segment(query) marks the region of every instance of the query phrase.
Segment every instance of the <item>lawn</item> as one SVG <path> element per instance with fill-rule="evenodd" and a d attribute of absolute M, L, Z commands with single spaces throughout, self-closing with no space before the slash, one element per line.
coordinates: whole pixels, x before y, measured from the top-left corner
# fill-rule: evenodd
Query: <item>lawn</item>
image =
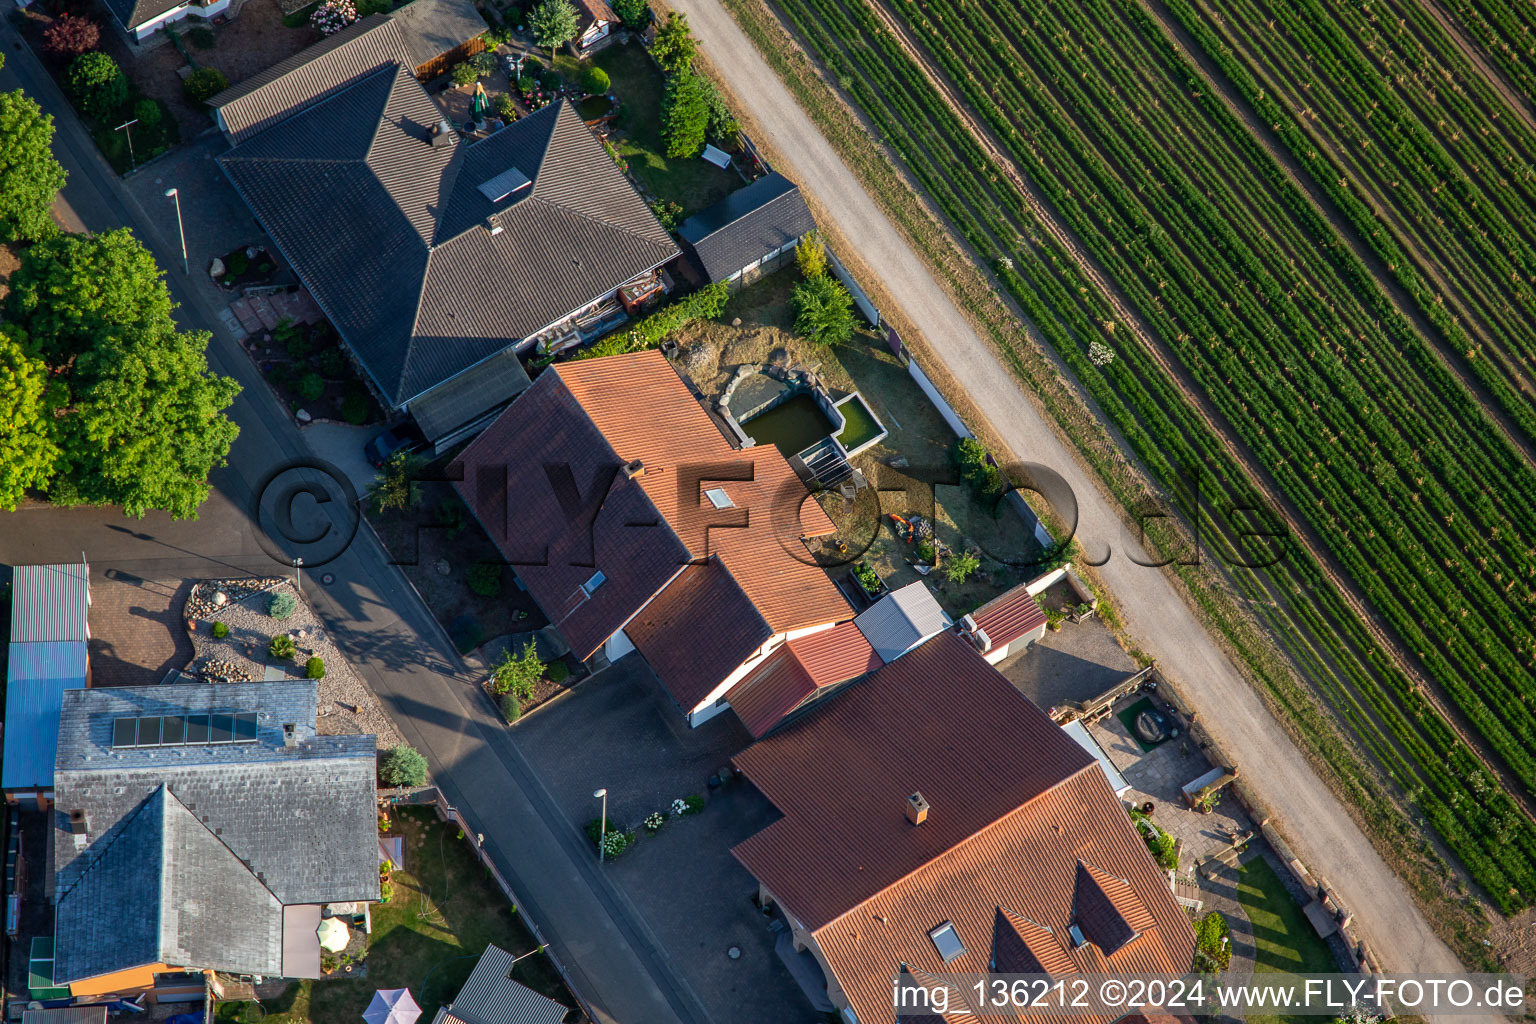
<path fill-rule="evenodd" d="M 512 907 L 453 827 L 443 823 L 429 808 L 396 809 L 394 829 L 406 833 L 406 866 L 411 870 L 393 872 L 394 898 L 389 904 L 376 904 L 372 911 L 373 932 L 366 962 L 367 978 L 342 980 L 334 978 L 292 983 L 279 998 L 265 1002 L 266 1021 L 293 1024 L 312 1021 L 321 1024 L 358 1020 L 376 989 L 408 987 L 429 1021 L 440 1005 L 453 999 L 487 945 L 495 944 L 517 955 L 535 951 L 537 944 Z M 514 967 L 514 979 L 568 1006 L 576 1005 L 547 956 L 537 952 Z M 227 1004 L 220 1009 L 219 1020 L 240 1020 L 243 1010 L 241 1004 Z"/>
<path fill-rule="evenodd" d="M 677 202 L 689 215 L 714 203 L 745 183 L 733 169 L 719 169 L 698 158 L 672 159 L 665 157 L 660 135 L 660 112 L 665 78 L 639 44 L 613 45 L 593 57 L 591 62 L 607 72 L 611 80 L 611 91 L 620 102 L 618 150 L 650 199 Z"/>
<path fill-rule="evenodd" d="M 1326 943 L 1319 938 L 1273 868 L 1263 857 L 1256 857 L 1241 868 L 1237 898 L 1251 921 L 1256 949 L 1255 973 L 1332 973 L 1340 970 Z M 1248 1015 L 1248 1024 L 1299 1024 L 1310 1019 L 1305 1017 Z"/>

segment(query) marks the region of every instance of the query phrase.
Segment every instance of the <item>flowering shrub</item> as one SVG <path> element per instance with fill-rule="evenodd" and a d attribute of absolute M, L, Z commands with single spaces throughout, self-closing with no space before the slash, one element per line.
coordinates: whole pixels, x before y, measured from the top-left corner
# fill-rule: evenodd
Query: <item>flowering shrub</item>
<path fill-rule="evenodd" d="M 677 815 L 683 814 L 687 809 L 687 804 L 682 798 L 673 800 L 671 807 L 672 814 Z"/>
<path fill-rule="evenodd" d="M 661 829 L 665 821 L 665 816 L 660 812 L 653 812 L 645 818 L 644 823 L 647 830 L 653 833 Z"/>
<path fill-rule="evenodd" d="M 352 0 L 324 0 L 311 15 L 311 23 L 325 35 L 331 35 L 340 31 L 358 19 L 358 13 Z"/>
<path fill-rule="evenodd" d="M 632 844 L 633 838 L 631 834 L 620 831 L 608 831 L 603 837 L 601 844 L 604 856 L 611 859 L 620 855 Z"/>

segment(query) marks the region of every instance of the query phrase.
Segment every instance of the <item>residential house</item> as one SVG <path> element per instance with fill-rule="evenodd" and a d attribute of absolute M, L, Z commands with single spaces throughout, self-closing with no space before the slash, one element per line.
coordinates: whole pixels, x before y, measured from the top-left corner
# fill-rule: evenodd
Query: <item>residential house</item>
<path fill-rule="evenodd" d="M 88 612 L 91 605 L 89 567 L 85 562 L 73 564 L 18 566 L 13 568 L 10 637 L 8 652 L 3 762 L 0 766 L 0 786 L 8 803 L 34 799 L 39 809 L 46 810 L 54 796 L 54 769 L 59 719 L 66 691 L 86 688 L 90 681 Z"/>
<path fill-rule="evenodd" d="M 606 0 L 574 0 L 578 15 L 578 35 L 570 42 L 570 47 L 578 57 L 585 58 L 609 45 L 622 27 L 620 21 Z"/>
<path fill-rule="evenodd" d="M 796 949 L 809 952 L 825 976 L 828 998 L 848 1022 L 893 1023 L 892 979 L 904 972 L 922 980 L 955 973 L 1045 973 L 1059 979 L 1093 972 L 1177 974 L 1190 968 L 1195 939 L 1184 914 L 1095 761 L 954 632 L 946 630 L 738 754 L 733 763 L 784 815 L 732 851 L 759 882 L 761 900 L 785 914 Z M 966 993 L 952 990 L 952 1009 L 961 1009 Z M 1108 1024 L 1119 1015 L 1086 1020 Z"/>
<path fill-rule="evenodd" d="M 166 26 L 189 17 L 210 21 L 228 11 L 233 0 L 106 0 L 106 6 L 134 42 L 141 42 Z"/>
<path fill-rule="evenodd" d="M 220 125 L 236 145 L 219 159 L 224 171 L 329 319 L 385 406 L 412 414 L 440 449 L 478 430 L 529 383 L 517 355 L 540 344 L 558 347 L 598 336 L 626 317 L 617 293 L 627 285 L 652 281 L 679 250 L 570 104 L 563 100 L 477 141 L 462 141 L 414 76 L 405 28 L 392 16 L 365 19 L 268 73 L 214 98 Z"/>
<path fill-rule="evenodd" d="M 802 539 L 833 533 L 833 524 L 773 446 L 737 448 L 659 351 L 554 364 L 462 453 L 455 465 L 456 489 L 576 656 L 585 660 L 600 652 L 611 661 L 638 649 L 677 706 L 697 725 L 727 707 L 732 687 L 786 642 L 830 629 L 854 614 L 836 586 L 811 557 Z"/>
<path fill-rule="evenodd" d="M 53 836 L 55 923 L 51 982 L 78 997 L 157 991 L 162 983 L 180 991 L 189 973 L 299 978 L 320 977 L 321 952 L 317 930 L 327 905 L 366 903 L 379 899 L 375 737 L 317 735 L 317 681 L 281 681 L 232 686 L 195 683 L 66 691 L 59 726 Z"/>
<path fill-rule="evenodd" d="M 569 1009 L 511 979 L 515 959 L 510 953 L 494 945 L 488 945 L 453 1001 L 438 1010 L 432 1024 L 561 1024 Z"/>
<path fill-rule="evenodd" d="M 780 267 L 796 249 L 801 239 L 815 227 L 815 221 L 797 185 L 773 171 L 684 221 L 676 231 L 684 249 L 710 283 L 730 282 L 733 288 L 743 286 Z"/>
<path fill-rule="evenodd" d="M 1020 652 L 1043 637 L 1047 624 L 1047 619 L 1028 583 L 1017 586 L 996 597 L 962 619 L 962 630 L 990 664 L 997 664 L 1012 654 Z"/>

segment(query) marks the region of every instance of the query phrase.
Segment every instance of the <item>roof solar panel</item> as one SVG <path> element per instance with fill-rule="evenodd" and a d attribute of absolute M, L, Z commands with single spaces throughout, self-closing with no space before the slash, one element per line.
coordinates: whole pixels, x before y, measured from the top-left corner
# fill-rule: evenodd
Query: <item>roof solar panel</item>
<path fill-rule="evenodd" d="M 530 179 L 519 169 L 513 167 L 478 185 L 478 190 L 492 203 L 498 202 L 515 192 L 531 184 Z"/>

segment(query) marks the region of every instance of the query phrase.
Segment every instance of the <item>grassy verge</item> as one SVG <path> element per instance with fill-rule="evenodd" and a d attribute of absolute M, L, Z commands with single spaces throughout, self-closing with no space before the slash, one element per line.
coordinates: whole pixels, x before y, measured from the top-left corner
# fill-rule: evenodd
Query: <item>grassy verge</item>
<path fill-rule="evenodd" d="M 990 277 L 962 250 L 882 148 L 825 81 L 816 66 L 759 0 L 723 0 L 724 5 L 797 101 L 940 280 L 1050 418 L 1054 420 L 1122 509 L 1133 508 L 1152 492 L 1144 476 L 1062 373 L 1029 324 L 1001 299 Z M 1320 775 L 1339 795 L 1378 850 L 1408 883 L 1436 930 L 1469 965 L 1486 964 L 1490 955 L 1481 942 L 1489 927 L 1476 902 L 1446 885 L 1447 865 L 1381 779 L 1319 703 L 1270 636 L 1241 605 L 1228 581 L 1208 565 L 1172 567 L 1193 609 L 1254 686 Z M 1179 540 L 1169 520 L 1156 520 L 1147 531 L 1151 550 L 1179 550 Z M 890 311 L 893 305 L 882 299 L 876 276 L 865 275 L 877 304 Z M 897 326 L 921 356 L 924 346 L 897 315 Z M 925 359 L 925 369 L 942 377 L 942 363 Z M 970 425 L 985 436 L 986 426 L 973 416 Z M 962 398 L 952 386 L 944 389 L 951 399 Z M 842 245 L 839 252 L 854 252 L 854 246 Z"/>
<path fill-rule="evenodd" d="M 405 832 L 407 872 L 393 871 L 394 900 L 373 906 L 373 930 L 366 964 L 368 977 L 356 980 L 331 978 L 293 982 L 279 999 L 265 1003 L 266 1021 L 293 1024 L 358 1020 L 377 989 L 408 987 L 424 1011 L 423 1020 L 430 1020 L 439 1006 L 453 999 L 487 945 L 494 944 L 518 956 L 539 949 L 536 941 L 484 869 L 452 829 L 427 808 L 395 810 L 396 830 Z M 547 955 L 535 953 L 515 965 L 513 979 L 570 1007 L 576 1004 Z M 219 1020 L 241 1020 L 237 1006 L 226 1003 Z"/>
<path fill-rule="evenodd" d="M 1256 949 L 1255 973 L 1330 973 L 1340 970 L 1326 943 L 1317 936 L 1302 910 L 1291 897 L 1280 878 L 1266 860 L 1261 857 L 1252 860 L 1240 869 L 1237 898 L 1251 922 Z M 1248 1016 L 1248 1024 L 1302 1024 L 1308 1017 L 1281 1016 Z"/>
<path fill-rule="evenodd" d="M 618 124 L 624 134 L 617 147 L 631 170 L 654 199 L 679 203 L 687 213 L 696 212 L 719 200 L 744 183 L 735 171 L 719 169 L 699 158 L 666 158 L 660 135 L 660 113 L 664 84 L 663 76 L 640 45 L 633 43 L 609 47 L 593 57 L 591 63 L 610 74 L 611 90 L 621 103 Z"/>

